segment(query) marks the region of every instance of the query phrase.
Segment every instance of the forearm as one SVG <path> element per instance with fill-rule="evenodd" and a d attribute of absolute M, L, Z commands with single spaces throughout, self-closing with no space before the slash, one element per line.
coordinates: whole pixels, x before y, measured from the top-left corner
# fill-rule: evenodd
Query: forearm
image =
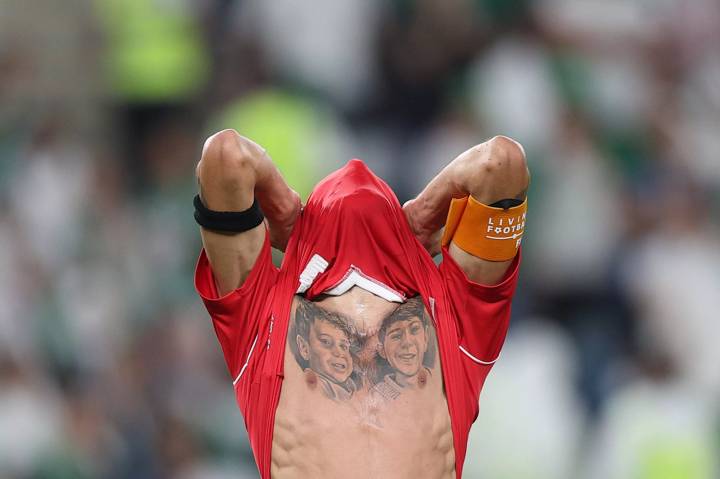
<path fill-rule="evenodd" d="M 439 251 L 439 232 L 446 220 L 451 200 L 470 195 L 482 204 L 490 205 L 504 199 L 512 198 L 521 200 L 525 198 L 529 181 L 529 174 L 523 149 L 518 143 L 506 137 L 496 137 L 464 152 L 456 158 L 432 180 L 417 198 L 407 203 L 404 208 L 411 227 L 419 239 L 432 255 Z M 495 284 L 501 279 L 512 260 L 504 261 L 489 261 L 473 256 L 451 243 L 448 250 L 471 280 L 486 284 Z"/>
<path fill-rule="evenodd" d="M 404 208 L 412 229 L 418 237 L 429 240 L 435 236 L 445 223 L 452 198 L 466 197 L 469 193 L 464 189 L 462 184 L 457 177 L 457 165 L 455 160 L 440 172 L 424 189 L 416 198 L 407 202 Z"/>
<path fill-rule="evenodd" d="M 224 130 L 208 138 L 204 146 L 202 156 L 196 170 L 202 202 L 210 210 L 225 212 L 241 212 L 250 208 L 256 198 L 267 220 L 271 244 L 279 249 L 284 250 L 291 230 L 301 206 L 299 197 L 285 182 L 280 173 L 262 148 L 250 140 L 241 136 L 233 130 Z M 219 293 L 226 294 L 241 285 L 247 277 L 265 242 L 265 226 L 260 224 L 250 230 L 219 231 L 201 228 L 202 240 L 214 274 Z"/>
<path fill-rule="evenodd" d="M 488 205 L 507 198 L 524 199 L 529 181 L 529 173 L 524 162 L 524 154 L 513 157 L 504 152 L 498 153 L 499 148 L 491 143 L 498 142 L 497 138 L 469 149 L 457 157 L 438 174 L 415 199 L 406 204 L 406 209 L 412 217 L 411 224 L 416 232 L 435 233 L 444 225 L 452 199 L 471 195 L 480 202 Z M 504 139 L 505 147 L 512 147 L 513 140 Z"/>
<path fill-rule="evenodd" d="M 276 248 L 284 250 L 289 234 L 301 208 L 300 196 L 287 185 L 279 171 L 262 147 L 232 130 L 223 130 L 209 138 L 205 144 L 197 172 L 203 201 L 208 208 L 219 211 L 242 211 L 248 209 L 256 198 L 269 224 L 271 242 Z"/>
<path fill-rule="evenodd" d="M 264 214 L 271 226 L 286 226 L 294 222 L 301 208 L 301 201 L 299 195 L 286 183 L 278 169 L 265 152 L 261 156 L 257 157 L 254 163 L 255 175 L 254 193 Z"/>

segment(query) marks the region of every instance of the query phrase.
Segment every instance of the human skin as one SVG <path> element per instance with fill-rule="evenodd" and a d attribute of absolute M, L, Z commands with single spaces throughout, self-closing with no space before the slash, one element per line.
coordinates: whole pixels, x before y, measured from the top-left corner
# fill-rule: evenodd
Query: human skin
<path fill-rule="evenodd" d="M 340 477 L 354 479 L 377 477 L 392 479 L 415 477 L 435 479 L 450 479 L 454 477 L 454 452 L 451 425 L 444 393 L 439 359 L 434 358 L 422 388 L 409 388 L 395 397 L 385 398 L 372 389 L 372 384 L 362 384 L 348 400 L 326 395 L 298 363 L 287 343 L 284 361 L 284 378 L 275 418 L 271 456 L 271 475 L 273 479 L 312 478 L 330 479 Z M 356 286 L 343 296 L 325 298 L 314 303 L 320 309 L 340 308 L 345 312 L 333 311 L 352 325 L 374 323 L 369 317 L 382 310 L 386 315 L 407 304 L 390 303 Z M 376 350 L 374 356 L 361 349 L 364 357 L 353 362 L 353 368 L 361 374 L 378 361 L 378 329 L 371 333 L 355 334 Z M 437 350 L 436 334 L 428 329 L 427 340 L 421 340 L 415 330 L 414 344 L 408 348 L 420 352 L 432 341 Z M 297 295 L 294 299 L 290 322 L 296 321 L 299 304 L 308 301 Z M 417 360 L 404 371 L 410 373 L 424 368 L 419 353 Z M 402 328 L 410 321 L 395 322 Z M 394 350 L 401 354 L 402 345 Z"/>
<path fill-rule="evenodd" d="M 428 346 L 428 338 L 426 329 L 420 319 L 416 317 L 409 320 L 402 320 L 392 323 L 388 328 L 381 346 L 380 355 L 386 359 L 396 373 L 396 381 L 403 386 L 411 382 L 421 369 L 423 365 L 423 358 Z"/>
<path fill-rule="evenodd" d="M 346 333 L 337 327 L 322 320 L 317 320 L 311 325 L 308 341 L 298 334 L 296 338 L 300 354 L 309 364 L 309 368 L 330 378 L 337 383 L 344 383 L 349 377 L 353 370 L 353 362 L 350 352 L 350 341 Z"/>
<path fill-rule="evenodd" d="M 225 234 L 201 228 L 202 240 L 215 276 L 219 294 L 225 294 L 240 286 L 247 276 L 261 249 L 267 229 L 273 247 L 283 252 L 302 205 L 298 194 L 288 186 L 263 148 L 232 130 L 223 130 L 208 138 L 204 146 L 201 159 L 196 169 L 201 196 L 207 208 L 218 211 L 243 211 L 252 205 L 253 199 L 257 198 L 266 217 L 267 228 L 264 224 L 240 234 Z M 519 143 L 505 136 L 497 136 L 463 152 L 443 169 L 416 198 L 407 202 L 403 207 L 410 226 L 418 239 L 432 255 L 439 251 L 439 235 L 447 214 L 451 199 L 471 195 L 481 203 L 489 204 L 508 198 L 524 199 L 530 182 L 530 176 L 523 148 Z M 498 284 L 513 260 L 497 262 L 484 260 L 470 255 L 451 242 L 449 246 L 450 254 L 472 281 L 488 285 Z"/>
<path fill-rule="evenodd" d="M 239 287 L 246 278 L 260 252 L 267 230 L 273 246 L 283 251 L 301 207 L 299 195 L 287 185 L 276 166 L 272 162 L 263 148 L 250 140 L 239 135 L 233 130 L 223 130 L 206 139 L 196 172 L 201 198 L 207 208 L 217 211 L 243 211 L 249 208 L 257 197 L 267 222 L 243 233 L 231 234 L 201 228 L 201 238 L 213 271 L 219 294 L 224 295 Z"/>
<path fill-rule="evenodd" d="M 444 393 L 439 358 L 431 365 L 426 386 L 402 393 L 399 397 L 387 401 L 361 390 L 353 394 L 351 400 L 343 402 L 324 397 L 320 388 L 311 386 L 288 345 L 285 352 L 284 375 L 273 435 L 271 472 L 273 479 L 298 478 L 353 478 L 381 477 L 387 479 L 407 478 L 450 479 L 454 477 L 455 458 L 451 425 Z M 202 199 L 208 208 L 219 211 L 241 211 L 250 207 L 256 197 L 266 217 L 266 223 L 243 233 L 227 234 L 201 229 L 201 237 L 221 296 L 242 285 L 260 253 L 266 233 L 276 248 L 283 250 L 301 207 L 299 196 L 287 185 L 263 148 L 232 130 L 225 130 L 209 137 L 196 171 Z M 402 207 L 412 231 L 431 254 L 438 253 L 440 231 L 446 218 L 451 199 L 470 194 L 486 205 L 507 198 L 524 198 L 529 182 L 529 174 L 522 146 L 507 137 L 499 136 L 467 150 L 449 163 L 416 198 Z M 343 316 L 356 332 L 362 344 L 353 368 L 371 365 L 379 344 L 378 331 L 384 318 L 399 306 L 356 287 L 341 296 L 323 298 L 315 303 L 323 309 Z M 450 242 L 449 253 L 472 281 L 491 286 L 501 281 L 512 261 L 493 262 L 472 256 Z M 399 371 L 411 372 L 423 364 L 397 353 L 392 347 L 384 352 L 395 361 Z M 431 343 L 437 348 L 436 333 L 431 322 L 425 335 L 425 349 Z M 295 316 L 300 297 L 293 299 L 291 319 Z M 315 366 L 323 368 L 319 354 Z M 414 346 L 420 351 L 422 342 Z"/>
<path fill-rule="evenodd" d="M 448 212 L 451 200 L 471 195 L 479 202 L 488 205 L 507 198 L 525 200 L 530 181 L 530 176 L 523 147 L 517 142 L 505 136 L 497 136 L 463 152 L 445 167 L 426 187 L 416 198 L 407 202 L 403 208 L 411 228 L 418 239 L 432 255 L 439 253 L 440 233 Z M 449 253 L 472 281 L 487 285 L 497 284 L 503 277 L 512 261 L 490 261 L 478 258 L 464 251 L 452 242 L 449 246 Z"/>

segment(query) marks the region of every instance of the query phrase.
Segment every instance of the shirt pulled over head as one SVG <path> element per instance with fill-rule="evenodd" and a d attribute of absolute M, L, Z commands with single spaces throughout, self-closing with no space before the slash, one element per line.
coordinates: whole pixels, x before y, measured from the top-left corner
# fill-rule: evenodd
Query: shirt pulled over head
<path fill-rule="evenodd" d="M 390 301 L 403 302 L 418 292 L 413 270 L 419 262 L 408 257 L 420 251 L 396 196 L 387 184 L 375 175 L 362 161 L 355 159 L 327 177 L 315 187 L 302 213 L 302 217 L 293 234 L 288 249 L 294 248 L 293 254 L 299 259 L 301 271 L 298 293 L 304 293 L 307 299 L 311 300 L 322 294 L 340 295 L 356 285 Z"/>

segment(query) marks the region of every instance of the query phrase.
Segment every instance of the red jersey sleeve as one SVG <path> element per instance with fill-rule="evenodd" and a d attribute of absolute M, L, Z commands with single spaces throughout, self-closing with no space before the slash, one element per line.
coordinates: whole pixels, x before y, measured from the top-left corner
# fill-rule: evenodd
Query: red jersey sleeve
<path fill-rule="evenodd" d="M 511 310 L 511 302 L 517 284 L 520 259 L 519 251 L 501 281 L 495 285 L 484 285 L 471 281 L 445 248 L 443 248 L 443 259 L 440 269 L 456 319 L 458 331 L 459 348 L 465 357 L 478 365 L 491 366 L 498 357 L 504 342 L 509 325 Z"/>
<path fill-rule="evenodd" d="M 237 289 L 223 296 L 219 296 L 210 263 L 203 248 L 195 270 L 195 287 L 211 317 L 217 337 L 221 345 L 226 363 L 232 378 L 237 380 L 250 356 L 258 334 L 260 320 L 266 312 L 279 271 L 272 263 L 269 235 L 266 234 L 264 244 L 254 265 L 244 283 Z"/>

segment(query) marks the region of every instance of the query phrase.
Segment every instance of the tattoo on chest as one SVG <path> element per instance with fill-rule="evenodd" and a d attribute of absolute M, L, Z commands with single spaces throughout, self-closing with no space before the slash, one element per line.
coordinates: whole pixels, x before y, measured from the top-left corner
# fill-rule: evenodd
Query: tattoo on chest
<path fill-rule="evenodd" d="M 435 372 L 437 345 L 434 328 L 430 321 L 420 297 L 412 298 L 400 305 L 383 319 L 377 334 L 368 337 L 360 335 L 349 318 L 326 310 L 298 296 L 298 304 L 288 332 L 288 345 L 305 376 L 305 384 L 312 389 L 320 389 L 325 396 L 336 401 L 347 401 L 357 394 L 365 393 L 392 401 L 411 391 L 424 389 Z"/>

